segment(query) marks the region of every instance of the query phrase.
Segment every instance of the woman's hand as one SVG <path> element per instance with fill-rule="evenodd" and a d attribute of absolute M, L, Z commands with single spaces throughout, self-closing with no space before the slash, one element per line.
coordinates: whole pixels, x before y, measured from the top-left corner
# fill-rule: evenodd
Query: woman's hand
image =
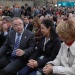
<path fill-rule="evenodd" d="M 27 62 L 29 62 L 27 65 L 32 68 L 34 68 L 38 66 L 38 64 L 36 60 L 31 59 Z"/>
<path fill-rule="evenodd" d="M 54 67 L 50 64 L 47 64 L 43 69 L 43 73 L 47 75 L 48 74 L 52 72 L 53 68 Z"/>

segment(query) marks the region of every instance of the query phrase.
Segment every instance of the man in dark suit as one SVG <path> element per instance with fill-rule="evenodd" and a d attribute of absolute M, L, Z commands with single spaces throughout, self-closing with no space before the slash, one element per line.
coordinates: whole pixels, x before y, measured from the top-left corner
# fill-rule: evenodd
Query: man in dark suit
<path fill-rule="evenodd" d="M 29 22 L 29 19 L 26 15 L 24 18 L 24 28 L 28 30 L 32 31 L 33 27 L 32 23 Z"/>
<path fill-rule="evenodd" d="M 16 17 L 13 19 L 13 29 L 15 30 L 10 31 L 8 34 L 6 41 L 2 47 L 0 49 L 0 69 L 2 69 L 2 70 L 5 74 L 6 75 L 16 75 L 14 74 L 18 72 L 17 71 L 21 69 L 27 62 L 28 59 L 33 52 L 34 51 L 35 43 L 35 38 L 33 33 L 27 30 L 24 30 L 23 22 L 20 18 Z"/>

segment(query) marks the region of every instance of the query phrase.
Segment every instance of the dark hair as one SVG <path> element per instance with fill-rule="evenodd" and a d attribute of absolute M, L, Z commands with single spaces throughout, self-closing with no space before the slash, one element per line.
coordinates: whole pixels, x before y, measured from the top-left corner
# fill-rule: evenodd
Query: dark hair
<path fill-rule="evenodd" d="M 56 32 L 56 31 L 53 26 L 53 22 L 50 20 L 45 20 L 40 23 L 42 24 L 47 28 L 51 27 L 50 32 L 50 38 L 53 39 L 58 36 Z"/>
<path fill-rule="evenodd" d="M 24 6 L 21 6 L 21 9 L 24 9 Z"/>
<path fill-rule="evenodd" d="M 57 22 L 57 16 L 53 16 L 53 21 Z"/>
<path fill-rule="evenodd" d="M 31 16 L 29 16 L 29 19 L 33 19 L 33 17 Z"/>

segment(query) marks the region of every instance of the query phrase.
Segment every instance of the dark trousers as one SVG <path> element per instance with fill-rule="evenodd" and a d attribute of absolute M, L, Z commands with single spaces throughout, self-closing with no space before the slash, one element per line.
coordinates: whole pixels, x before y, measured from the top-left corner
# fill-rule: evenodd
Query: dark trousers
<path fill-rule="evenodd" d="M 26 66 L 25 67 L 21 69 L 18 73 L 18 75 L 44 75 L 46 74 L 42 73 L 42 68 L 41 70 L 37 69 L 39 70 L 35 69 L 31 69 L 30 67 Z M 48 74 L 51 75 L 57 75 L 55 74 Z"/>
<path fill-rule="evenodd" d="M 5 56 L 4 55 L 1 59 L 0 57 L 0 68 L 3 72 L 5 75 L 13 75 L 17 73 L 17 71 L 19 71 L 23 66 L 24 68 L 25 64 L 24 60 L 22 60 L 19 58 L 13 59 L 15 60 L 10 61 L 9 57 Z"/>
<path fill-rule="evenodd" d="M 27 66 L 25 66 L 25 67 L 21 69 L 18 73 L 18 75 L 37 75 L 37 70 L 36 69 L 32 69 Z"/>

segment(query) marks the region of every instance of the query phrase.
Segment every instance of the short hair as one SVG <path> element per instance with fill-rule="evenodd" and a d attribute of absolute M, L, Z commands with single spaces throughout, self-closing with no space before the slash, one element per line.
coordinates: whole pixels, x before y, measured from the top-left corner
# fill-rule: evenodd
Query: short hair
<path fill-rule="evenodd" d="M 29 16 L 24 16 L 25 19 L 26 17 L 29 21 Z"/>
<path fill-rule="evenodd" d="M 29 19 L 33 19 L 33 17 L 31 16 L 29 16 Z"/>
<path fill-rule="evenodd" d="M 13 21 L 19 19 L 21 19 L 23 21 L 20 17 L 15 17 L 11 20 Z"/>
<path fill-rule="evenodd" d="M 66 20 L 68 21 L 63 21 L 57 25 L 56 30 L 57 33 L 62 37 L 67 38 L 71 40 L 75 40 L 75 22 L 71 19 Z"/>
<path fill-rule="evenodd" d="M 12 20 L 12 22 L 15 20 L 19 19 L 22 20 L 22 21 L 24 25 L 24 21 L 19 17 L 14 17 Z"/>
<path fill-rule="evenodd" d="M 2 20 L 4 20 L 8 22 L 12 22 L 12 18 L 9 16 L 5 16 L 5 18 L 4 16 Z"/>

